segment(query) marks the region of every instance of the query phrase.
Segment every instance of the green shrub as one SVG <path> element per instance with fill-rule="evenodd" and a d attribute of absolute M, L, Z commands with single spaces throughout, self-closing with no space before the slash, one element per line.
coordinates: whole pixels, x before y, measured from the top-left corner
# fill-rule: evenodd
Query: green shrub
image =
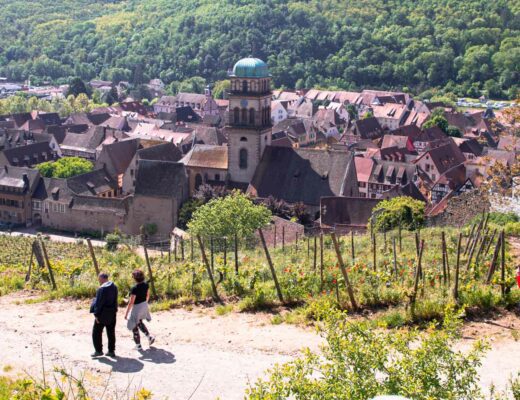
<path fill-rule="evenodd" d="M 114 234 L 109 234 L 105 237 L 106 245 L 107 250 L 111 251 L 115 251 L 117 248 L 121 240 L 121 238 L 118 234 L 112 233 Z"/>
<path fill-rule="evenodd" d="M 515 236 L 520 236 L 520 222 L 507 222 L 504 227 L 506 235 Z"/>
<path fill-rule="evenodd" d="M 404 229 L 413 230 L 423 227 L 425 218 L 424 215 L 425 203 L 407 196 L 402 196 L 382 201 L 373 209 L 372 218 L 375 222 L 374 226 L 377 231 L 388 231 L 400 226 Z"/>

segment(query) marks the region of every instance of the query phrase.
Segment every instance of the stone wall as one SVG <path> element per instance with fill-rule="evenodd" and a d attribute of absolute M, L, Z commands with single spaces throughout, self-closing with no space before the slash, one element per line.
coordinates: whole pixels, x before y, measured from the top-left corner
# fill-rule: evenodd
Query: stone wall
<path fill-rule="evenodd" d="M 453 197 L 449 200 L 446 208 L 444 212 L 440 214 L 426 220 L 428 226 L 454 226 L 459 227 L 468 223 L 476 216 L 484 212 L 489 212 L 490 208 L 489 200 L 476 190 L 470 192 L 464 193 L 458 196 Z"/>

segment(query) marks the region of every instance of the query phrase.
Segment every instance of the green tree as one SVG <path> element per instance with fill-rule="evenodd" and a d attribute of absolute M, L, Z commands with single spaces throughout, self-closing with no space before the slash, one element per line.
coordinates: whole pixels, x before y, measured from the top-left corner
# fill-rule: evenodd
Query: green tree
<path fill-rule="evenodd" d="M 45 162 L 38 165 L 36 167 L 40 172 L 42 176 L 51 178 L 67 178 L 89 172 L 93 170 L 93 164 L 89 161 L 85 159 L 77 157 L 66 157 L 58 160 Z"/>
<path fill-rule="evenodd" d="M 69 84 L 69 88 L 67 93 L 67 97 L 71 95 L 75 96 L 76 97 L 81 94 L 89 95 L 89 92 L 85 84 L 81 78 L 77 77 L 76 77 L 71 80 Z"/>
<path fill-rule="evenodd" d="M 187 224 L 189 232 L 196 235 L 215 237 L 232 237 L 236 234 L 239 238 L 246 237 L 251 237 L 255 230 L 268 224 L 272 216 L 270 211 L 263 205 L 255 205 L 250 198 L 238 191 L 234 191 L 229 195 L 222 198 L 213 199 L 206 204 L 198 208 L 193 214 L 191 221 Z"/>
<path fill-rule="evenodd" d="M 413 230 L 421 227 L 424 223 L 424 217 L 425 203 L 407 196 L 400 196 L 387 200 L 381 201 L 373 210 L 371 219 L 374 223 L 375 230 L 386 231 L 396 228 L 400 225 L 403 229 Z"/>
<path fill-rule="evenodd" d="M 221 81 L 217 81 L 214 86 L 213 89 L 213 97 L 216 99 L 223 99 L 224 97 L 225 92 L 230 89 L 230 80 L 223 80 Z"/>
<path fill-rule="evenodd" d="M 431 128 L 432 127 L 436 126 L 440 128 L 444 133 L 448 133 L 448 122 L 445 116 L 444 115 L 444 110 L 441 108 L 438 108 L 434 109 L 428 120 L 422 125 L 423 129 Z"/>

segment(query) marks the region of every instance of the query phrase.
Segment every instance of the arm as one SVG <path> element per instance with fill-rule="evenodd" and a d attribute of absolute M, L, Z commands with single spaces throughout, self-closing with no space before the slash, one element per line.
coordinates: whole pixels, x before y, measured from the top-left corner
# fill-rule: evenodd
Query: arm
<path fill-rule="evenodd" d="M 128 317 L 128 315 L 134 304 L 136 296 L 135 295 L 131 295 L 130 298 L 130 300 L 125 313 L 125 319 L 129 318 Z"/>
<path fill-rule="evenodd" d="M 98 318 L 101 314 L 105 305 L 105 294 L 103 288 L 99 288 L 96 293 L 96 297 L 94 309 L 94 314 L 96 318 L 97 321 L 99 319 Z"/>
<path fill-rule="evenodd" d="M 146 297 L 146 301 L 148 304 L 150 297 L 150 290 L 148 290 L 147 293 Z"/>

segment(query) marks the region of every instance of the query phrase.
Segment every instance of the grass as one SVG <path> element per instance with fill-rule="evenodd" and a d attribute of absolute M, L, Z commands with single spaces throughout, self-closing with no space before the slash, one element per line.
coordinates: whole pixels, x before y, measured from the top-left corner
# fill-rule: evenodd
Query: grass
<path fill-rule="evenodd" d="M 401 250 L 397 231 L 387 232 L 385 245 L 383 235 L 378 233 L 375 266 L 373 262 L 372 246 L 369 235 L 355 235 L 355 259 L 351 258 L 350 237 L 340 238 L 340 248 L 358 305 L 366 312 L 382 315 L 380 323 L 390 326 L 398 326 L 441 318 L 446 305 L 451 302 L 458 230 L 445 228 L 451 274 L 449 283 L 444 284 L 441 251 L 441 229 L 429 228 L 421 231 L 420 235 L 425 244 L 422 266 L 424 274 L 419 283 L 415 313 L 412 317 L 409 308 L 416 266 L 416 253 L 414 232 L 403 231 Z M 317 265 L 314 264 L 314 241 L 300 238 L 299 242 L 269 249 L 288 312 L 274 317 L 272 323 L 287 323 L 308 324 L 318 320 L 332 308 L 352 309 L 330 236 L 324 236 L 323 267 L 317 250 Z M 30 238 L 0 236 L 0 295 L 26 288 L 41 290 L 41 298 L 33 301 L 64 298 L 89 299 L 94 296 L 98 284 L 87 247 L 81 243 L 63 244 L 46 243 L 58 288 L 54 291 L 50 290 L 48 271 L 34 266 L 30 282 L 25 283 Z M 226 265 L 220 242 L 215 240 L 216 251 L 213 258 L 213 268 L 219 294 L 225 303 L 215 307 L 216 315 L 225 315 L 232 311 L 251 312 L 262 310 L 277 310 L 281 306 L 263 249 L 256 243 L 240 244 L 238 256 L 239 274 L 235 273 L 233 252 L 228 248 Z M 151 256 L 151 260 L 158 300 L 152 302 L 152 311 L 158 311 L 198 304 L 213 305 L 211 284 L 197 245 L 192 257 L 189 244 L 185 248 L 186 260 L 170 260 L 167 254 Z M 501 307 L 513 307 L 520 299 L 520 294 L 516 289 L 502 298 L 499 288 L 499 272 L 490 286 L 483 281 L 491 260 L 493 245 L 488 253 L 480 257 L 478 265 L 473 262 L 469 270 L 465 269 L 467 256 L 461 256 L 459 305 L 472 312 L 488 312 Z M 130 249 L 123 248 L 113 253 L 97 247 L 96 256 L 101 269 L 107 271 L 119 287 L 122 305 L 132 285 L 131 271 L 138 267 L 146 271 L 145 262 Z M 506 252 L 506 285 L 512 285 L 514 280 L 511 254 Z M 397 245 L 397 266 L 393 265 L 392 241 L 395 237 Z M 468 234 L 470 229 L 465 228 L 463 233 Z"/>

